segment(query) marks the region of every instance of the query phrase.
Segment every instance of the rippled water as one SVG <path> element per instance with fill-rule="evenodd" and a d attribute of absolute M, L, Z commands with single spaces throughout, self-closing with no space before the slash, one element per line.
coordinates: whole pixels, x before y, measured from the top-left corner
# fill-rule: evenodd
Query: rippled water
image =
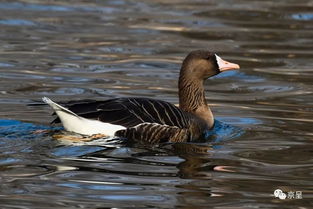
<path fill-rule="evenodd" d="M 0 183 L 0 208 L 11 208 L 193 208 L 312 208 L 313 190 L 313 144 L 313 88 L 313 4 L 312 0 L 263 1 L 231 0 L 194 1 L 180 0 L 166 1 L 160 0 L 150 1 L 146 0 L 76 1 L 21 0 L 21 1 L 0 1 Z M 52 139 L 52 131 L 60 128 L 49 126 L 51 110 L 45 106 L 26 106 L 44 96 L 59 100 L 84 99 L 90 98 L 101 99 L 126 96 L 136 96 L 156 98 L 177 103 L 177 78 L 182 59 L 191 49 L 212 49 L 227 60 L 240 64 L 242 68 L 236 72 L 228 72 L 208 80 L 206 84 L 206 96 L 218 121 L 211 137 L 213 141 L 203 144 L 176 144 L 155 148 L 132 146 L 114 142 L 68 145 Z M 284 201 L 274 197 L 273 192 L 279 187 L 284 193 L 301 191 L 302 196 L 289 196 Z"/>

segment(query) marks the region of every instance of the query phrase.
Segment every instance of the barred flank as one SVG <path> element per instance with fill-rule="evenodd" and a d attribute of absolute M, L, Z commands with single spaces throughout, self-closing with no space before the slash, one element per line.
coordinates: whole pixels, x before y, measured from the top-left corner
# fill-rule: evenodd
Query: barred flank
<path fill-rule="evenodd" d="M 173 126 L 163 125 L 155 123 L 143 123 L 136 126 L 123 130 L 117 131 L 115 134 L 116 136 L 126 138 L 131 140 L 135 142 L 139 142 L 153 144 L 161 143 L 166 142 L 187 142 L 191 140 L 190 134 L 188 130 L 187 129 L 183 129 Z"/>

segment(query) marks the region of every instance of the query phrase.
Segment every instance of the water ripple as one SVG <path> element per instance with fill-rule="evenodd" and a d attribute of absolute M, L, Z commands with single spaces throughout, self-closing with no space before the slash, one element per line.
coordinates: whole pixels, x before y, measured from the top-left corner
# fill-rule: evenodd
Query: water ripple
<path fill-rule="evenodd" d="M 33 26 L 37 24 L 33 22 L 28 20 L 16 19 L 8 19 L 6 20 L 0 20 L 0 24 L 4 25 L 19 26 Z"/>

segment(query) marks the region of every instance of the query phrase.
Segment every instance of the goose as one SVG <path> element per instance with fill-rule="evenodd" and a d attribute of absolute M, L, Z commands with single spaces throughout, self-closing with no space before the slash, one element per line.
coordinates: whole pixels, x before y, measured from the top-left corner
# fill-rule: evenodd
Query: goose
<path fill-rule="evenodd" d="M 204 84 L 205 80 L 222 72 L 240 68 L 238 64 L 228 62 L 224 60 L 216 54 L 206 50 L 197 50 L 189 53 L 183 61 L 181 66 L 178 84 L 179 107 L 165 101 L 155 99 L 135 97 L 119 98 L 110 99 L 102 101 L 88 100 L 69 102 L 61 105 L 46 97 L 42 98 L 44 102 L 52 107 L 57 116 L 52 123 L 62 123 L 63 127 L 67 131 L 89 136 L 98 134 L 102 134 L 106 136 L 124 138 L 136 142 L 140 142 L 153 144 L 167 142 L 190 142 L 204 138 L 206 134 L 214 125 L 214 117 L 208 105 L 205 97 Z"/>

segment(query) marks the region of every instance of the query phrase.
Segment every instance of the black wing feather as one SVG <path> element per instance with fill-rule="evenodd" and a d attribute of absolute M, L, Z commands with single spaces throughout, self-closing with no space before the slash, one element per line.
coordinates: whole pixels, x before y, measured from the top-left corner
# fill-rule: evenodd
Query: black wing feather
<path fill-rule="evenodd" d="M 83 101 L 82 103 L 76 102 L 69 103 L 65 104 L 67 108 L 79 115 L 86 118 L 96 119 L 105 122 L 110 123 L 127 127 L 132 127 L 142 123 L 156 123 L 164 125 L 175 126 L 181 128 L 186 128 L 188 124 L 187 114 L 185 113 L 175 106 L 169 103 L 164 101 L 145 98 L 118 98 L 104 101 Z"/>

